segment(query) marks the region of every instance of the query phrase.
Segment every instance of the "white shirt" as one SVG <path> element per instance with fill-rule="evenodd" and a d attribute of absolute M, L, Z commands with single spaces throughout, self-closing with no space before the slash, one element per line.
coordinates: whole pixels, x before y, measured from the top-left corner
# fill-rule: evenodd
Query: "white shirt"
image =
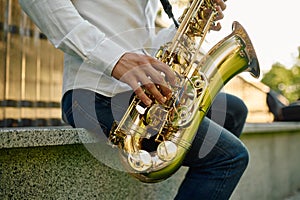
<path fill-rule="evenodd" d="M 116 94 L 131 89 L 128 85 L 117 80 L 111 76 L 113 68 L 121 56 L 126 52 L 132 52 L 143 53 L 147 50 L 156 47 L 153 43 L 155 32 L 155 20 L 158 0 L 152 0 L 69 0 L 19 0 L 21 7 L 30 17 L 55 47 L 61 49 L 65 54 L 63 82 L 63 93 L 71 89 L 81 88 L 91 90 L 106 96 L 112 96 Z"/>

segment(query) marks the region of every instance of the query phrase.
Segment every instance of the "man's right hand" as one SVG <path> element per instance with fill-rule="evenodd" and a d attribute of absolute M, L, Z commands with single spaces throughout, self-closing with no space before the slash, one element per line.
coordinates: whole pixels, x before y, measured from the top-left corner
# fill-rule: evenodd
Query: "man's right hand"
<path fill-rule="evenodd" d="M 150 106 L 152 102 L 150 98 L 146 95 L 144 91 L 141 87 L 142 86 L 154 96 L 157 101 L 163 104 L 166 100 L 170 98 L 172 94 L 172 91 L 167 83 L 168 81 L 171 85 L 175 85 L 175 73 L 171 70 L 169 66 L 150 56 L 140 54 L 132 53 L 125 53 L 120 59 L 115 66 L 112 72 L 112 76 L 117 79 L 130 85 L 139 99 L 148 106 Z M 158 90 L 157 86 L 159 86 L 161 92 Z"/>

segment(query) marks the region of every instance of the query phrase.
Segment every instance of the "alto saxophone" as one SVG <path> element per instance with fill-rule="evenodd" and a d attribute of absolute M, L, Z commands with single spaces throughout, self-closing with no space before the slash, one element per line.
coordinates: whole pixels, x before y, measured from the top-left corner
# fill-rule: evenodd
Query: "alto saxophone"
<path fill-rule="evenodd" d="M 165 63 L 174 71 L 177 76 L 177 84 L 172 86 L 172 97 L 163 105 L 159 103 L 148 93 L 153 102 L 151 106 L 145 106 L 135 95 L 133 98 L 125 114 L 119 123 L 115 122 L 110 132 L 109 141 L 115 146 L 121 149 L 121 158 L 128 172 L 138 179 L 143 182 L 157 182 L 166 179 L 178 170 L 191 146 L 199 125 L 202 121 L 211 105 L 216 95 L 227 82 L 236 75 L 243 71 L 249 71 L 253 77 L 259 77 L 260 71 L 258 62 L 254 48 L 244 28 L 237 22 L 233 22 L 233 29 L 232 33 L 220 41 L 205 54 L 201 53 L 201 47 L 205 37 L 215 20 L 217 13 L 214 3 L 210 0 L 191 0 L 188 8 L 186 8 L 179 20 L 180 24 L 172 40 L 161 47 L 156 54 L 156 58 Z"/>

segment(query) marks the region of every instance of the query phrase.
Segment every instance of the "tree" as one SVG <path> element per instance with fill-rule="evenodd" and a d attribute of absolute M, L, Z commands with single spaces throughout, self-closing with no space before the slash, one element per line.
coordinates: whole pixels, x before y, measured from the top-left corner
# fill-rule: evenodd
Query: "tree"
<path fill-rule="evenodd" d="M 291 102 L 293 102 L 300 99 L 300 51 L 300 47 L 298 48 L 299 54 L 293 67 L 289 69 L 287 68 L 283 65 L 278 62 L 272 65 L 272 67 L 270 71 L 265 74 L 262 80 L 262 82 L 270 87 L 270 88 L 283 95 Z"/>

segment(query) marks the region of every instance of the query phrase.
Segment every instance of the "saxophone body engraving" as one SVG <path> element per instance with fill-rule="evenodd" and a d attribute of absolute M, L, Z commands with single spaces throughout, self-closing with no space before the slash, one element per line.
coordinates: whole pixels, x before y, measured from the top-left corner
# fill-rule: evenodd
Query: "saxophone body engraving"
<path fill-rule="evenodd" d="M 112 128 L 109 139 L 111 143 L 121 149 L 121 158 L 128 172 L 138 179 L 143 182 L 157 182 L 166 179 L 176 172 L 181 165 L 193 141 L 199 126 L 211 105 L 216 95 L 229 80 L 241 72 L 246 71 L 250 72 L 254 77 L 258 77 L 260 72 L 257 58 L 254 49 L 246 32 L 242 26 L 237 22 L 233 23 L 233 32 L 219 42 L 206 54 L 201 53 L 201 46 L 217 13 L 211 0 L 192 0 L 189 6 L 184 12 L 179 20 L 180 25 L 173 39 L 158 50 L 156 58 L 170 66 L 177 75 L 177 81 L 175 86 L 172 86 L 172 97 L 164 105 L 160 104 L 149 94 L 154 103 L 148 108 L 135 96 L 131 102 L 125 114 L 120 122 L 115 122 Z"/>

